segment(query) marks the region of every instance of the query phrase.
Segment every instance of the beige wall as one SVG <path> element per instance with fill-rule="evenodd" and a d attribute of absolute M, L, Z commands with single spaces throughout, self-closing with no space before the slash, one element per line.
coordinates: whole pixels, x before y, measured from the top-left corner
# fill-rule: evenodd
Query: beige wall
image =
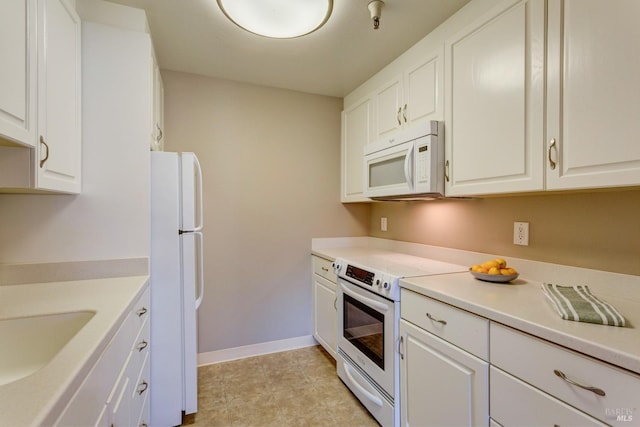
<path fill-rule="evenodd" d="M 339 163 L 341 99 L 250 85 L 162 70 L 165 89 L 165 151 L 194 151 L 200 159 L 204 172 L 205 234 L 205 296 L 199 314 L 199 353 L 311 334 L 311 284 L 310 245 L 312 237 L 357 236 L 368 235 L 369 206 L 365 205 L 342 205 L 339 201 Z"/>
<path fill-rule="evenodd" d="M 379 203 L 372 205 L 370 228 L 373 236 L 515 257 L 630 274 L 640 275 L 640 190 L 635 190 L 582 193 L 558 193 L 538 195 L 503 197 L 454 201 Z M 513 221 L 530 222 L 530 241 L 527 247 L 513 245 Z M 388 219 L 388 232 L 380 232 L 380 219 L 385 215 Z"/>

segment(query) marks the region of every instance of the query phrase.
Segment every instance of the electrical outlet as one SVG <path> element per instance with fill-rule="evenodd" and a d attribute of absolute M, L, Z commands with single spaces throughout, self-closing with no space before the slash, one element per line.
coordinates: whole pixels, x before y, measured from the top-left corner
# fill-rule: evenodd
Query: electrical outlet
<path fill-rule="evenodd" d="M 529 240 L 529 222 L 514 222 L 514 237 L 513 244 L 518 245 L 528 246 Z"/>
<path fill-rule="evenodd" d="M 387 218 L 385 217 L 381 217 L 380 226 L 380 230 L 386 232 L 387 230 Z"/>

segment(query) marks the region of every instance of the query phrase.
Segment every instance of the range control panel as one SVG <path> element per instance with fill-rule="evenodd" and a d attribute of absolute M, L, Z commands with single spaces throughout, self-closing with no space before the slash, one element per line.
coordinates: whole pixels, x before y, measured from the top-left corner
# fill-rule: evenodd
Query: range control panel
<path fill-rule="evenodd" d="M 375 269 L 366 269 L 361 266 L 355 265 L 344 260 L 338 259 L 333 264 L 334 270 L 338 276 L 343 278 L 361 287 L 369 290 L 384 297 L 395 301 L 399 300 L 400 289 L 399 288 L 399 278 Z"/>
<path fill-rule="evenodd" d="M 375 274 L 374 273 L 354 266 L 349 264 L 346 269 L 345 275 L 369 286 L 373 286 Z"/>

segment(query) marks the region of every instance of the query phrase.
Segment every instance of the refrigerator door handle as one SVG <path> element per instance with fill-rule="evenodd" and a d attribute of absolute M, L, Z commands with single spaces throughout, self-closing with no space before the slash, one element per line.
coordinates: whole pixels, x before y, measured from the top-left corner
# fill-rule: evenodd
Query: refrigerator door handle
<path fill-rule="evenodd" d="M 198 278 L 198 291 L 197 295 L 195 302 L 195 309 L 197 310 L 201 304 L 204 294 L 204 273 L 203 240 L 203 234 L 198 231 L 193 233 L 198 243 L 198 267 L 199 271 Z"/>
<path fill-rule="evenodd" d="M 193 231 L 197 232 L 202 231 L 203 227 L 203 185 L 202 170 L 198 158 L 194 154 L 193 158 L 195 167 L 195 169 L 197 180 L 197 197 L 196 204 L 198 205 L 199 213 L 199 223 L 195 227 Z"/>

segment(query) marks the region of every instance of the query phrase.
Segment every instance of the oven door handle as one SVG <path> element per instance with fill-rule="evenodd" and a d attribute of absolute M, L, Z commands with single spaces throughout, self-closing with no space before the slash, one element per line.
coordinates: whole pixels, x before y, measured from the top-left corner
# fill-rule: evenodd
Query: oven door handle
<path fill-rule="evenodd" d="M 383 403 L 381 399 L 373 394 L 367 390 L 353 377 L 351 372 L 351 368 L 348 364 L 344 364 L 345 372 L 349 380 L 366 398 L 377 406 L 382 407 Z"/>
<path fill-rule="evenodd" d="M 387 312 L 389 309 L 387 305 L 379 302 L 373 299 L 360 295 L 346 287 L 343 283 L 340 283 L 342 291 L 353 298 L 364 304 L 383 312 Z"/>

